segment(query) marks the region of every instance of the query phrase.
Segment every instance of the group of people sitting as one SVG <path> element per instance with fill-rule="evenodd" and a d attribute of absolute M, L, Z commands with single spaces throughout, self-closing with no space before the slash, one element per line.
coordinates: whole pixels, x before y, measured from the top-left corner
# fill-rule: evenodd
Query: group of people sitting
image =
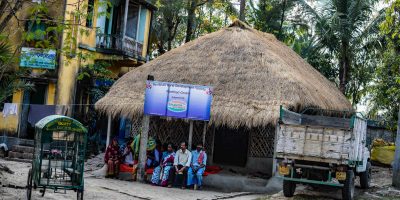
<path fill-rule="evenodd" d="M 154 185 L 159 185 L 165 187 L 171 187 L 175 185 L 180 185 L 184 189 L 188 187 L 192 187 L 196 190 L 201 188 L 202 184 L 202 177 L 206 167 L 207 157 L 206 153 L 203 149 L 203 145 L 199 143 L 196 147 L 196 150 L 188 151 L 186 142 L 181 142 L 179 150 L 175 151 L 174 146 L 170 144 L 161 145 L 157 142 L 154 149 L 147 151 L 147 157 L 146 168 L 154 168 L 151 178 L 151 183 Z M 119 171 L 119 166 L 122 162 L 131 166 L 136 165 L 137 152 L 135 152 L 135 147 L 133 139 L 130 139 L 121 152 L 117 139 L 113 139 L 111 144 L 107 148 L 105 155 L 105 163 L 108 163 L 107 177 L 118 177 Z"/>

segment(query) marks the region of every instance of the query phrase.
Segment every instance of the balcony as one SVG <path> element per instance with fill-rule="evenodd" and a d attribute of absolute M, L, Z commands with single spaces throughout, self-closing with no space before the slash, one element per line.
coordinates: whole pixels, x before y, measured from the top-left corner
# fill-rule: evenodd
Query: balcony
<path fill-rule="evenodd" d="M 124 37 L 118 34 L 109 34 L 97 33 L 96 36 L 96 51 L 109 54 L 113 54 L 126 56 L 130 58 L 142 58 L 143 44 L 140 43 L 133 39 L 128 37 Z"/>

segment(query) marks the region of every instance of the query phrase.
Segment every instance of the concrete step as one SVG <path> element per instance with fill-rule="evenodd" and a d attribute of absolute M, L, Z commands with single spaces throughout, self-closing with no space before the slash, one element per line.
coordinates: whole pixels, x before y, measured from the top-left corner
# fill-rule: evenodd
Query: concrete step
<path fill-rule="evenodd" d="M 33 153 L 25 153 L 24 151 L 24 153 L 12 151 L 9 151 L 8 154 L 8 158 L 24 159 L 32 160 L 33 158 Z"/>
<path fill-rule="evenodd" d="M 6 158 L 4 159 L 10 161 L 23 162 L 28 163 L 32 163 L 32 160 L 25 159 L 15 158 Z"/>
<path fill-rule="evenodd" d="M 34 151 L 34 147 L 28 146 L 17 145 L 13 145 L 11 149 L 11 151 L 15 152 L 26 153 L 33 153 Z"/>

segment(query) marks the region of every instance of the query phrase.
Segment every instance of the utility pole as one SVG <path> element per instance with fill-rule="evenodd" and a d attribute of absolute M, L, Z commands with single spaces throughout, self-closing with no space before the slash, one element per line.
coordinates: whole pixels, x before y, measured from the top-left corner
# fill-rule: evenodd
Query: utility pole
<path fill-rule="evenodd" d="M 399 105 L 398 119 L 397 126 L 397 130 L 396 143 L 395 141 L 396 148 L 394 160 L 393 170 L 392 185 L 395 187 L 400 189 L 400 107 Z"/>

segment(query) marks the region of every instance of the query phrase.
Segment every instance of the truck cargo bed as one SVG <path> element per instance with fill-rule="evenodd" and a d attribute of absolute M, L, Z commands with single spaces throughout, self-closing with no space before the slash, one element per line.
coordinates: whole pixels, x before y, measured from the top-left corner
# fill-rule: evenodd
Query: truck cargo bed
<path fill-rule="evenodd" d="M 354 161 L 362 161 L 364 156 L 366 137 L 366 121 L 362 119 L 355 117 L 351 119 L 335 118 L 327 118 L 327 117 L 303 115 L 285 110 L 281 117 L 281 121 L 277 128 L 275 158 L 285 158 L 299 160 L 305 160 L 330 163 L 343 164 L 347 164 Z M 337 126 L 332 125 L 331 121 L 335 121 Z M 348 122 L 350 123 L 336 123 L 339 122 Z M 311 121 L 312 123 L 307 123 Z"/>

